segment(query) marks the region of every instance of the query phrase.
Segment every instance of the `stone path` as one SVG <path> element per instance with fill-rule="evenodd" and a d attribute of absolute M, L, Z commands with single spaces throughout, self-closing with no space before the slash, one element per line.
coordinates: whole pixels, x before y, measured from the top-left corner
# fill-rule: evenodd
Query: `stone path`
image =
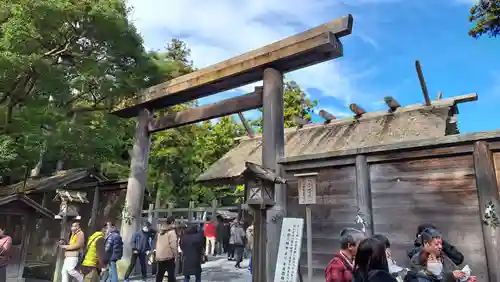
<path fill-rule="evenodd" d="M 234 261 L 228 261 L 226 257 L 221 256 L 221 257 L 210 258 L 208 262 L 202 265 L 202 282 L 251 282 L 251 276 L 248 269 L 249 260 L 245 259 L 241 264 L 242 268 L 239 269 L 234 267 L 235 263 Z M 146 282 L 153 282 L 155 281 L 154 277 L 149 277 Z M 131 279 L 130 282 L 141 282 L 141 279 Z M 184 281 L 182 275 L 176 279 L 179 281 Z M 191 277 L 191 281 L 194 281 L 194 277 Z"/>
<path fill-rule="evenodd" d="M 234 267 L 235 261 L 229 261 L 224 257 L 215 257 L 217 258 L 212 258 L 206 263 L 202 267 L 203 270 L 202 275 L 202 281 L 219 282 L 251 282 L 251 276 L 248 269 L 249 260 L 245 259 L 241 264 L 243 268 L 239 269 Z"/>

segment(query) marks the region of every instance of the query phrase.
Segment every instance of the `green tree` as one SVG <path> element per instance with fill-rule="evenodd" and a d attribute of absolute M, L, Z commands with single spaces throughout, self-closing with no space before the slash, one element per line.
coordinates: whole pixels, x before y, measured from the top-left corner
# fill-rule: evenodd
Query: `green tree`
<path fill-rule="evenodd" d="M 481 0 L 471 8 L 469 17 L 469 21 L 474 24 L 474 25 L 469 32 L 469 35 L 477 39 L 484 34 L 488 35 L 490 37 L 495 37 L 500 34 L 500 0 Z"/>
<path fill-rule="evenodd" d="M 295 116 L 304 120 L 311 120 L 310 114 L 317 104 L 315 100 L 311 101 L 306 95 L 306 94 L 295 81 L 287 81 L 284 85 L 284 124 L 285 128 L 288 128 L 298 126 Z M 262 131 L 262 116 L 257 119 L 251 122 L 252 127 L 257 127 L 260 132 Z M 262 113 L 262 107 L 260 110 Z"/>
<path fill-rule="evenodd" d="M 221 117 L 216 124 L 209 121 L 198 124 L 192 124 L 155 133 L 152 140 L 152 147 L 150 151 L 150 162 L 149 179 L 152 184 L 150 192 L 152 197 L 159 190 L 163 202 L 170 201 L 176 202 L 180 205 L 186 205 L 190 201 L 202 202 L 207 203 L 219 194 L 217 189 L 209 188 L 196 183 L 196 178 L 214 162 L 224 155 L 233 146 L 234 138 L 241 135 L 243 131 L 242 127 L 236 122 L 232 116 Z M 157 51 L 149 53 L 162 75 L 162 81 L 169 80 L 195 70 L 189 58 L 191 52 L 184 42 L 174 39 L 167 44 L 164 52 Z M 162 113 L 166 114 L 198 106 L 197 101 L 169 108 Z"/>
<path fill-rule="evenodd" d="M 64 0 L 11 0 L 2 2 L 0 17 L 0 107 L 0 126 L 5 135 L 12 139 L 18 157 L 9 164 L 13 168 L 33 165 L 37 160 L 41 149 L 46 150 L 46 159 L 71 160 L 70 166 L 85 166 L 102 163 L 118 157 L 131 136 L 128 130 L 130 122 L 115 118 L 105 113 L 124 98 L 133 95 L 152 83 L 158 70 L 144 51 L 141 38 L 127 19 L 127 9 L 123 0 L 74 1 Z M 125 129 L 117 134 L 116 128 Z M 19 174 L 13 170 L 14 175 Z"/>

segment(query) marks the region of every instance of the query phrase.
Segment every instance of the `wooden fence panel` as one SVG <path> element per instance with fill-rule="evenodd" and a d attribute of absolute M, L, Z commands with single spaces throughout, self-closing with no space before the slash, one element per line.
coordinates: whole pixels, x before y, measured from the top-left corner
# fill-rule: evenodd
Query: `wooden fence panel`
<path fill-rule="evenodd" d="M 324 269 L 333 256 L 338 250 L 340 246 L 340 231 L 346 227 L 358 227 L 355 223 L 356 215 L 357 211 L 356 206 L 356 171 L 354 165 L 349 167 L 329 168 L 318 169 L 318 174 L 316 198 L 317 204 L 311 205 L 313 234 L 312 238 L 313 260 L 313 275 L 316 277 L 324 277 Z M 305 206 L 298 204 L 298 185 L 297 180 L 293 176 L 288 177 L 287 200 L 287 217 L 294 217 L 305 218 Z M 307 257 L 306 246 L 307 238 L 304 230 L 300 263 L 302 274 L 307 276 Z"/>
<path fill-rule="evenodd" d="M 478 277 L 478 281 L 487 281 L 487 274 L 484 245 L 478 206 L 478 199 L 474 171 L 474 165 L 472 155 L 450 157 L 433 158 L 377 164 L 371 165 L 370 170 L 374 224 L 375 233 L 382 233 L 390 239 L 394 257 L 400 265 L 409 266 L 409 260 L 406 253 L 413 245 L 418 225 L 425 222 L 432 222 L 443 234 L 444 238 L 456 246 L 464 255 L 467 263 Z"/>

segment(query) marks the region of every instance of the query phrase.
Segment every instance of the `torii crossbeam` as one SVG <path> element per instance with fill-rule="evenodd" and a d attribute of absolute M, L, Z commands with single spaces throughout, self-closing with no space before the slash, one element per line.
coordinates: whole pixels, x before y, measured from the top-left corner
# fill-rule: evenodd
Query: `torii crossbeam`
<path fill-rule="evenodd" d="M 147 184 L 147 172 L 151 133 L 162 130 L 234 113 L 238 113 L 263 106 L 263 151 L 262 166 L 273 171 L 279 175 L 280 171 L 277 161 L 284 156 L 283 74 L 289 72 L 343 56 L 343 48 L 338 38 L 352 34 L 353 16 L 347 15 L 309 30 L 205 68 L 146 89 L 135 98 L 127 101 L 111 113 L 122 118 L 138 117 L 131 159 L 131 170 L 127 188 L 126 203 L 122 213 L 129 215 L 130 224 L 122 224 L 122 233 L 126 246 L 130 246 L 129 242 L 134 231 L 139 229 L 144 192 Z M 284 184 L 277 184 L 275 190 L 275 205 L 269 210 L 255 210 L 255 233 L 264 236 L 255 240 L 262 243 L 255 247 L 253 265 L 257 275 L 253 275 L 253 281 L 270 281 L 274 276 L 274 267 L 277 255 L 281 228 L 281 217 L 285 216 L 286 190 Z M 153 111 L 165 108 L 239 87 L 263 79 L 263 88 L 246 95 L 224 100 L 214 104 L 200 107 L 157 118 L 153 117 Z M 124 248 L 123 265 L 128 264 L 131 256 L 131 248 Z M 267 228 L 263 228 L 269 213 L 269 218 L 277 219 L 268 222 Z"/>

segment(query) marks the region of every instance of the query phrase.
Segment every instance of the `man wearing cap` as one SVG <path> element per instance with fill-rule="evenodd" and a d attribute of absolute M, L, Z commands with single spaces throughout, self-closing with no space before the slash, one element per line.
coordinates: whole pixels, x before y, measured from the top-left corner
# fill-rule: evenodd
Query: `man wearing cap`
<path fill-rule="evenodd" d="M 151 250 L 151 224 L 147 221 L 142 227 L 140 231 L 135 232 L 132 236 L 131 240 L 132 254 L 130 263 L 123 279 L 127 282 L 129 281 L 130 274 L 131 274 L 135 266 L 137 259 L 141 267 L 141 272 L 143 281 L 145 281 L 147 277 L 146 259 L 149 254 Z"/>

